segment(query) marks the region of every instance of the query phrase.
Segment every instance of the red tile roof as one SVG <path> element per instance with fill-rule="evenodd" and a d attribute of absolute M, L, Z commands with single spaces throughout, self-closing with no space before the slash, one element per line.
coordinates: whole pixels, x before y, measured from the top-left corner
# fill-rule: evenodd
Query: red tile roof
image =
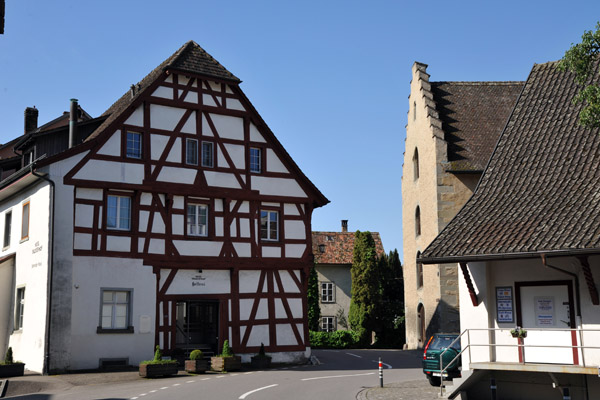
<path fill-rule="evenodd" d="M 352 264 L 355 232 L 312 232 L 312 248 L 316 264 Z M 374 240 L 378 256 L 384 254 L 381 238 L 378 232 L 370 232 Z M 319 248 L 323 244 L 323 253 Z"/>

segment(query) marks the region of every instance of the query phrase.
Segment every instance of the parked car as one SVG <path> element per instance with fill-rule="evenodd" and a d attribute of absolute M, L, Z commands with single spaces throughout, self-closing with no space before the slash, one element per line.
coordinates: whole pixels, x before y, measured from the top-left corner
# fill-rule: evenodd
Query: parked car
<path fill-rule="evenodd" d="M 459 334 L 435 333 L 429 340 L 424 350 L 422 363 L 424 372 L 432 386 L 439 386 L 441 383 L 440 356 L 444 350 L 448 349 L 443 356 L 443 366 L 445 369 L 460 352 L 460 340 L 453 343 Z M 461 359 L 459 356 L 444 372 L 443 380 L 449 380 L 461 376 Z"/>

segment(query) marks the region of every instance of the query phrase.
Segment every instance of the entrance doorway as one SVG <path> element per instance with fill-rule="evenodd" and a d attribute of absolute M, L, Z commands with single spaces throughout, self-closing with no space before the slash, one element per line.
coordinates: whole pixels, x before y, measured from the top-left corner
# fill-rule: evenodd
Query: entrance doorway
<path fill-rule="evenodd" d="M 578 345 L 576 332 L 568 330 L 576 327 L 574 312 L 572 281 L 545 281 L 543 282 L 515 282 L 517 309 L 517 324 L 529 332 L 524 340 L 524 362 L 534 363 L 578 364 L 578 349 L 569 347 Z M 530 344 L 542 347 L 526 347 Z M 545 344 L 552 347 L 543 347 Z"/>
<path fill-rule="evenodd" d="M 186 354 L 195 349 L 200 349 L 208 355 L 217 353 L 218 339 L 218 301 L 178 301 L 176 308 L 176 349 L 183 350 Z"/>

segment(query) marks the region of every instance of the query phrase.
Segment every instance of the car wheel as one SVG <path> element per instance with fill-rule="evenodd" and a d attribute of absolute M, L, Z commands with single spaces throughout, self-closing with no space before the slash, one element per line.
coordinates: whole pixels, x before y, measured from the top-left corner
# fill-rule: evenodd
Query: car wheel
<path fill-rule="evenodd" d="M 441 383 L 441 381 L 440 377 L 428 376 L 427 377 L 431 386 L 435 386 L 439 387 Z"/>

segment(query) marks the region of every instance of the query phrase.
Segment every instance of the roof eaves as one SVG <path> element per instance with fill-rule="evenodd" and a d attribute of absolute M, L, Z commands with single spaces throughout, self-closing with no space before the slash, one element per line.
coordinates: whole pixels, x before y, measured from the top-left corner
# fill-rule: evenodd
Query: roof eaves
<path fill-rule="evenodd" d="M 543 255 L 547 257 L 559 257 L 585 255 L 600 254 L 600 248 L 591 248 L 589 249 L 573 249 L 551 250 L 542 250 L 526 252 L 503 253 L 479 255 L 449 256 L 439 257 L 426 257 L 418 258 L 417 261 L 424 264 L 437 264 L 454 263 L 467 262 L 490 261 L 499 260 L 520 259 L 535 258 L 540 257 Z"/>

